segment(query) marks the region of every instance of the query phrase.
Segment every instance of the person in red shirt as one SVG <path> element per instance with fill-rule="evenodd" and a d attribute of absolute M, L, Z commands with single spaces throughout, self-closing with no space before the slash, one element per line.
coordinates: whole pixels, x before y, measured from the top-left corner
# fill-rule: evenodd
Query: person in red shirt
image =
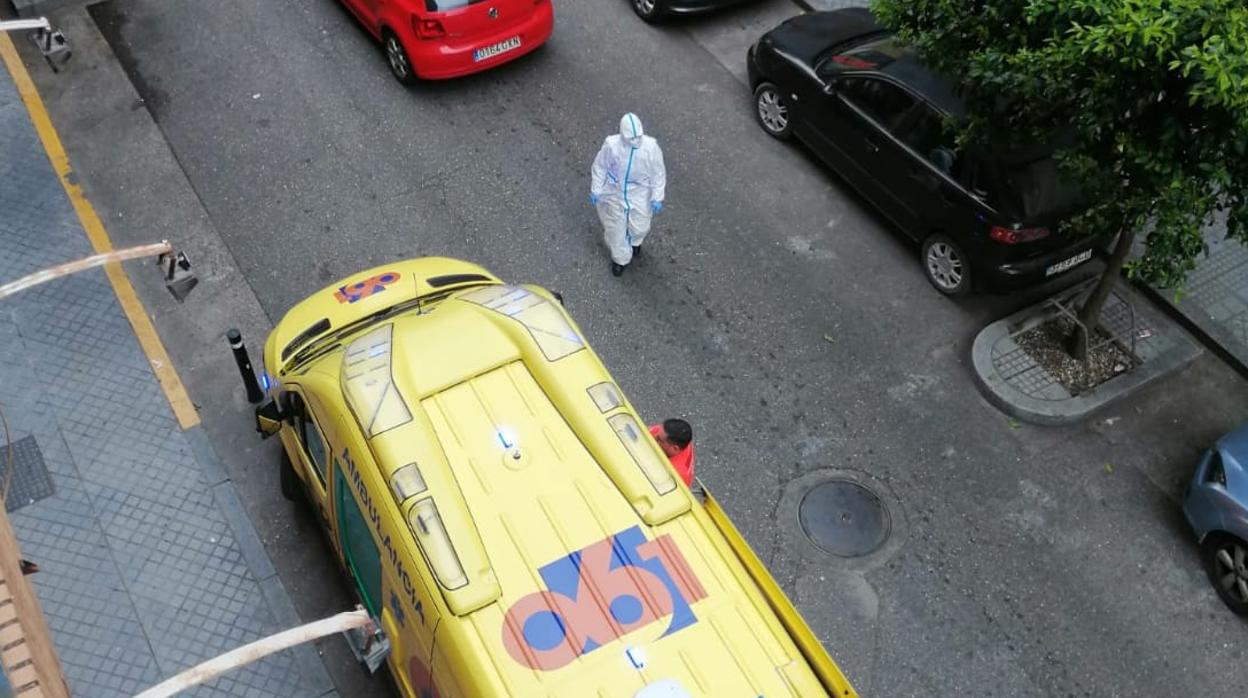
<path fill-rule="evenodd" d="M 692 429 L 690 424 L 684 420 L 673 418 L 649 427 L 650 432 L 672 464 L 686 486 L 692 487 L 695 463 L 695 450 L 692 441 Z"/>

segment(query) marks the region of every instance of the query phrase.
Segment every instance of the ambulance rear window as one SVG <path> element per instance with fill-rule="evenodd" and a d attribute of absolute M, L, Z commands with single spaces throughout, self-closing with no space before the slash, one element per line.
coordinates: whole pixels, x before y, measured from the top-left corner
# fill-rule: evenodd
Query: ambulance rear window
<path fill-rule="evenodd" d="M 411 414 L 400 392 L 394 384 L 391 371 L 393 325 L 388 323 L 356 339 L 347 346 L 342 368 L 342 379 L 345 396 L 361 427 L 371 437 L 411 421 Z"/>
<path fill-rule="evenodd" d="M 545 298 L 522 287 L 497 285 L 474 290 L 459 296 L 459 299 L 484 307 L 507 316 L 521 323 L 529 332 L 545 356 L 550 361 L 556 361 L 584 348 L 583 339 L 572 327 L 562 312 Z"/>

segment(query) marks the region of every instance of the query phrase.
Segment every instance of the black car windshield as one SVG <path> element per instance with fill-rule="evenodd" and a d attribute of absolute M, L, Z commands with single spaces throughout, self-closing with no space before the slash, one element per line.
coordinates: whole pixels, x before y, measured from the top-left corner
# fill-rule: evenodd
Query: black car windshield
<path fill-rule="evenodd" d="M 827 77 L 848 70 L 878 70 L 891 63 L 908 50 L 893 34 L 873 34 L 865 37 L 858 42 L 834 47 L 829 53 L 818 61 L 816 71 L 821 77 Z"/>
<path fill-rule="evenodd" d="M 438 12 L 451 10 L 460 8 L 483 1 L 484 0 L 425 0 L 426 10 L 432 12 Z"/>

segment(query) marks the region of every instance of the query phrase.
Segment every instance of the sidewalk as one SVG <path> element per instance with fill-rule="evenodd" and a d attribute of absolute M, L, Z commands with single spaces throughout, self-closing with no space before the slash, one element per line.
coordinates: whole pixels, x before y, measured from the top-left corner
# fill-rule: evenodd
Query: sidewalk
<path fill-rule="evenodd" d="M 130 696 L 192 665 L 289 626 L 293 618 L 290 602 L 201 426 L 182 430 L 104 270 L 96 270 L 41 286 L 0 303 L 0 406 L 9 424 L 18 460 L 7 507 L 24 556 L 39 563 L 41 571 L 32 578 L 73 695 L 95 698 Z M 53 264 L 93 254 L 85 232 L 43 148 L 9 72 L 0 69 L 0 251 L 0 281 L 11 280 Z M 333 696 L 326 670 L 310 647 L 269 657 L 187 693 L 196 696 Z M 155 273 L 144 263 L 132 263 L 131 274 Z"/>
<path fill-rule="evenodd" d="M 1237 366 L 1241 373 L 1248 373 L 1248 246 L 1236 241 L 1226 239 L 1225 222 L 1220 223 L 1205 230 L 1204 237 L 1208 253 L 1198 256 L 1196 267 L 1188 276 L 1178 297 L 1170 290 L 1145 287 L 1157 302 L 1170 308 L 1207 344 L 1220 350 L 1226 360 Z"/>

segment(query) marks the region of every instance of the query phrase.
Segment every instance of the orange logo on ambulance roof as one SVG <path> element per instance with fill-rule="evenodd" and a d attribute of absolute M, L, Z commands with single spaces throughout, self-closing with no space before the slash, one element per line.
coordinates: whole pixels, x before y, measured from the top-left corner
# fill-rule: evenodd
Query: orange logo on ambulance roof
<path fill-rule="evenodd" d="M 334 298 L 340 303 L 353 303 L 378 293 L 385 291 L 387 286 L 397 281 L 400 277 L 399 272 L 385 272 L 356 283 L 340 287 L 334 294 Z"/>
<path fill-rule="evenodd" d="M 522 596 L 506 611 L 502 631 L 504 646 L 515 661 L 534 669 L 552 671 L 618 638 L 670 616 L 664 636 L 698 622 L 690 605 L 708 595 L 669 534 L 648 541 L 639 526 L 632 527 L 541 567 L 538 571 L 548 589 Z"/>

